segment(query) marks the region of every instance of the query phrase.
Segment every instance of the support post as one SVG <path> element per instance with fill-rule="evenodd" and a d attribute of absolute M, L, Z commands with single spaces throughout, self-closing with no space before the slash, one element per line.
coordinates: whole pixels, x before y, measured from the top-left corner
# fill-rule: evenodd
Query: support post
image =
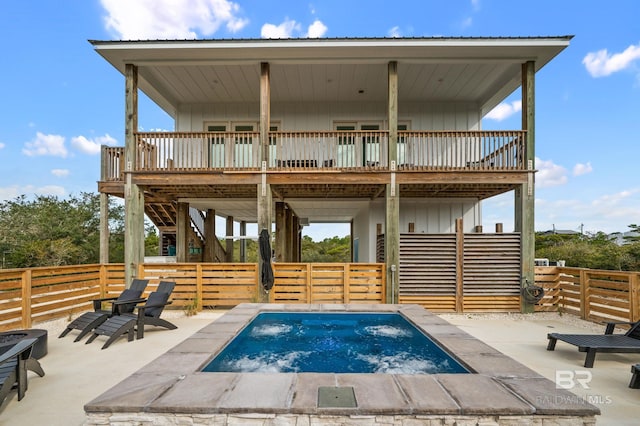
<path fill-rule="evenodd" d="M 110 234 L 108 222 L 109 222 L 109 195 L 104 193 L 100 193 L 100 263 L 104 265 L 109 263 L 109 244 Z"/>
<path fill-rule="evenodd" d="M 125 253 L 124 257 L 125 263 L 125 287 L 129 287 L 132 280 L 137 277 L 137 271 L 144 258 L 144 201 L 143 194 L 139 187 L 132 182 L 132 173 L 135 169 L 137 161 L 135 133 L 138 127 L 138 67 L 132 64 L 125 64 L 125 184 L 124 191 L 125 213 Z"/>
<path fill-rule="evenodd" d="M 294 262 L 294 257 L 293 248 L 294 246 L 293 241 L 294 237 L 293 226 L 294 219 L 293 221 L 294 213 L 290 207 L 285 210 L 285 223 L 286 221 L 285 230 L 286 247 L 285 256 L 285 260 L 288 262 Z"/>
<path fill-rule="evenodd" d="M 266 161 L 269 165 L 269 140 L 270 118 L 270 68 L 269 63 L 263 62 L 261 65 L 260 92 L 260 138 L 261 152 L 260 161 Z"/>
<path fill-rule="evenodd" d="M 464 312 L 464 230 L 462 218 L 458 218 L 455 223 L 456 241 L 456 293 L 455 297 L 456 311 L 458 313 Z"/>
<path fill-rule="evenodd" d="M 397 145 L 398 83 L 397 62 L 392 61 L 388 63 L 388 130 L 389 134 L 388 143 L 388 161 L 390 172 L 390 182 L 386 187 L 385 250 L 385 259 L 387 275 L 387 303 L 398 303 L 399 287 L 399 252 L 400 242 L 399 219 L 399 186 L 396 182 L 395 173 L 397 158 Z"/>
<path fill-rule="evenodd" d="M 387 283 L 387 298 L 386 303 L 398 303 L 398 299 L 399 289 L 398 285 L 399 281 L 399 248 L 400 244 L 399 223 L 399 205 L 398 184 L 387 184 L 386 193 L 386 208 L 385 231 L 384 237 L 385 239 L 385 259 L 387 275 L 386 279 Z"/>
<path fill-rule="evenodd" d="M 205 238 L 203 260 L 205 262 L 215 262 L 215 246 L 216 242 L 215 213 L 215 209 L 207 209 L 204 224 L 204 240 Z"/>
<path fill-rule="evenodd" d="M 266 183 L 266 161 L 263 161 L 263 183 L 258 184 L 257 214 L 258 218 L 258 233 L 260 233 L 262 229 L 266 229 L 271 237 L 272 229 L 272 222 L 271 211 L 272 197 L 270 185 Z M 263 288 L 261 284 L 262 280 L 262 260 L 260 256 L 258 256 L 259 262 L 258 268 L 259 274 L 257 297 L 258 301 L 265 303 L 269 301 L 269 295 Z"/>
<path fill-rule="evenodd" d="M 286 214 L 285 203 L 279 201 L 275 203 L 275 254 L 277 262 L 286 262 Z"/>
<path fill-rule="evenodd" d="M 535 253 L 535 226 L 534 222 L 535 184 L 535 77 L 535 62 L 529 61 L 522 65 L 522 128 L 526 130 L 525 153 L 525 163 L 528 173 L 528 181 L 515 190 L 515 218 L 516 230 L 521 236 L 521 263 L 522 283 L 535 284 L 535 267 L 534 263 Z M 521 312 L 534 312 L 534 306 L 521 298 Z"/>
<path fill-rule="evenodd" d="M 189 208 L 189 204 L 180 202 L 177 205 L 176 235 L 176 261 L 179 263 L 187 262 L 189 252 L 188 241 L 189 237 L 188 233 L 188 229 L 190 225 Z"/>
<path fill-rule="evenodd" d="M 398 70 L 396 61 L 391 61 L 388 65 L 388 129 L 389 133 L 388 148 L 388 163 L 390 167 L 392 162 L 397 162 L 397 151 L 398 129 Z"/>
<path fill-rule="evenodd" d="M 229 237 L 233 237 L 234 233 L 234 223 L 233 216 L 228 216 L 226 219 L 226 230 L 225 234 L 227 237 L 225 241 L 226 242 L 225 246 L 226 256 L 225 262 L 232 263 L 234 258 L 234 242 L 233 238 L 227 238 Z"/>
<path fill-rule="evenodd" d="M 298 216 L 294 214 L 292 227 L 293 239 L 292 254 L 293 252 L 292 262 L 300 262 L 301 258 L 301 241 L 300 224 L 300 220 Z"/>
<path fill-rule="evenodd" d="M 246 260 L 246 239 L 241 237 L 240 242 L 240 262 L 245 264 Z M 246 235 L 246 223 L 245 221 L 241 221 L 239 227 L 240 236 L 245 237 Z"/>

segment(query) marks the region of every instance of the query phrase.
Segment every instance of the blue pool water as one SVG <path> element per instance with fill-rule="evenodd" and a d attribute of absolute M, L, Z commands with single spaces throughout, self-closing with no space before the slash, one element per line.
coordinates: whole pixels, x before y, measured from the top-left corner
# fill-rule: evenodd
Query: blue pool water
<path fill-rule="evenodd" d="M 462 365 L 399 314 L 389 313 L 269 313 L 260 314 L 231 341 L 202 371 L 209 372 L 306 372 L 329 373 L 383 373 L 406 374 L 469 373 Z"/>

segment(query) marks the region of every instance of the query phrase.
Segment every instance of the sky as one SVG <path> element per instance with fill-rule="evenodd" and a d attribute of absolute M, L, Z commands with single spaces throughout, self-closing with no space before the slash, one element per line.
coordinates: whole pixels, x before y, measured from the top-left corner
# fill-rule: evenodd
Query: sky
<path fill-rule="evenodd" d="M 640 1 L 542 0 L 527 2 L 508 0 L 349 0 L 280 0 L 276 2 L 257 0 L 1 0 L 0 5 L 0 47 L 2 54 L 0 88 L 0 202 L 21 196 L 52 195 L 64 198 L 84 192 L 97 192 L 101 145 L 124 146 L 124 78 L 94 51 L 88 40 L 228 38 L 343 37 L 574 36 L 569 47 L 536 74 L 536 173 L 535 230 L 570 230 L 588 233 L 628 231 L 629 224 L 640 224 Z M 482 129 L 521 129 L 521 93 L 517 90 L 483 120 Z M 513 192 L 484 201 L 482 211 L 484 228 L 489 233 L 497 223 L 503 223 L 505 232 L 513 231 Z M 139 108 L 139 130 L 173 129 L 172 119 L 142 95 Z M 330 224 L 304 228 L 314 240 L 350 233 L 347 225 Z"/>

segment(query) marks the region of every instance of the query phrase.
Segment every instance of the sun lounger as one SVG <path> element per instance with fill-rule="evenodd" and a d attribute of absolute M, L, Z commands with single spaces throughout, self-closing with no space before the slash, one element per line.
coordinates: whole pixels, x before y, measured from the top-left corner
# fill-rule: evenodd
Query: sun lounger
<path fill-rule="evenodd" d="M 554 351 L 557 339 L 577 347 L 580 352 L 586 352 L 584 367 L 588 368 L 592 368 L 595 360 L 596 353 L 640 353 L 640 321 L 633 323 L 608 323 L 604 335 L 572 334 L 549 333 L 547 350 Z M 624 334 L 613 334 L 614 329 L 616 324 L 630 324 L 631 328 Z"/>

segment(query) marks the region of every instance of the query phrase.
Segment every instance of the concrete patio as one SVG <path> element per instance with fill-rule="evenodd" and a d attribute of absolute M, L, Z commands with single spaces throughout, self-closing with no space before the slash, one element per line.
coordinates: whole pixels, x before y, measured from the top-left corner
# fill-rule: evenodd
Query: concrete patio
<path fill-rule="evenodd" d="M 35 326 L 49 329 L 49 354 L 40 361 L 46 373 L 45 377 L 30 376 L 29 389 L 24 399 L 18 403 L 15 393 L 7 398 L 0 412 L 0 424 L 14 425 L 31 424 L 64 425 L 81 425 L 85 420 L 84 405 L 115 385 L 168 350 L 210 323 L 225 312 L 206 312 L 187 318 L 179 311 L 166 313 L 177 326 L 177 330 L 158 330 L 145 333 L 145 340 L 128 343 L 124 338 L 102 351 L 100 340 L 86 346 L 83 342 L 73 343 L 73 333 L 62 339 L 56 338 L 66 322 L 61 321 Z M 592 403 L 602 411 L 597 424 L 612 425 L 637 424 L 637 408 L 640 401 L 640 390 L 628 389 L 631 364 L 640 362 L 638 354 L 598 354 L 595 367 L 584 374 L 584 354 L 578 352 L 575 347 L 559 343 L 554 353 L 546 351 L 546 334 L 553 331 L 582 333 L 601 332 L 603 327 L 571 317 L 554 314 L 515 315 L 499 314 L 494 315 L 448 314 L 441 317 L 549 379 L 554 380 L 557 372 L 571 372 L 581 379 L 591 372 L 592 378 L 587 384 L 588 388 L 577 385 L 571 390 L 578 398 Z"/>

